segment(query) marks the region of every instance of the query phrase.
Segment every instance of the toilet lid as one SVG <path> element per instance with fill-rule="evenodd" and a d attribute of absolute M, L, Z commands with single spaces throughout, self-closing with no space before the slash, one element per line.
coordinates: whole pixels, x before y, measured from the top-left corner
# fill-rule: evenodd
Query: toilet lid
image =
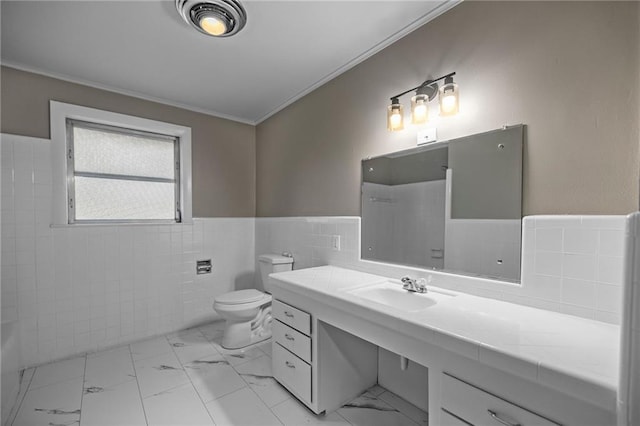
<path fill-rule="evenodd" d="M 265 294 L 257 290 L 253 289 L 245 289 L 247 290 L 242 290 L 230 292 L 219 296 L 215 298 L 215 302 L 223 304 L 238 304 L 254 302 L 259 300 L 264 297 Z"/>

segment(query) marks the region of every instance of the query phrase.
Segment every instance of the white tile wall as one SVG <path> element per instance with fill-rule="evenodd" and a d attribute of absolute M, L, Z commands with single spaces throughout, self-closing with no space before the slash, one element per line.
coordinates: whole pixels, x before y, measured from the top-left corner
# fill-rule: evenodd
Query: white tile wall
<path fill-rule="evenodd" d="M 621 315 L 623 279 L 623 262 L 626 216 L 530 216 L 523 220 L 523 268 L 522 287 L 523 293 L 544 302 L 556 303 L 558 311 L 593 319 L 619 324 Z"/>
<path fill-rule="evenodd" d="M 2 135 L 2 321 L 18 321 L 23 362 L 24 366 L 42 363 L 74 354 L 90 351 L 176 330 L 217 318 L 212 306 L 214 296 L 234 289 L 251 287 L 254 283 L 254 254 L 255 222 L 253 218 L 217 219 L 195 219 L 192 225 L 95 226 L 51 227 L 51 178 L 49 142 L 45 140 Z M 195 260 L 209 258 L 213 261 L 213 273 L 209 275 L 195 275 Z"/>
<path fill-rule="evenodd" d="M 523 228 L 522 285 L 468 276 L 455 275 L 421 269 L 359 260 L 360 219 L 356 217 L 324 217 L 256 218 L 256 253 L 282 252 L 287 251 L 295 255 L 294 269 L 331 264 L 397 278 L 404 275 L 423 276 L 431 275 L 436 286 L 539 308 L 619 324 L 623 283 L 622 265 L 626 217 L 622 216 L 533 216 L 524 218 Z M 344 247 L 340 252 L 330 248 L 331 235 L 341 235 Z"/>

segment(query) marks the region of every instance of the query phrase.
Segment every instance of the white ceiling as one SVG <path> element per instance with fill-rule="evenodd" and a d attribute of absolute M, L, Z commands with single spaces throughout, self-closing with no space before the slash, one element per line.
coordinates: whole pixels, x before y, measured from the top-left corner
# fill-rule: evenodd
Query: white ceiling
<path fill-rule="evenodd" d="M 1 56 L 3 64 L 183 107 L 252 124 L 257 123 L 404 35 L 452 7 L 458 1 L 243 1 L 249 20 L 241 32 L 230 38 L 217 39 L 200 34 L 181 20 L 172 1 L 3 1 L 1 5 Z"/>

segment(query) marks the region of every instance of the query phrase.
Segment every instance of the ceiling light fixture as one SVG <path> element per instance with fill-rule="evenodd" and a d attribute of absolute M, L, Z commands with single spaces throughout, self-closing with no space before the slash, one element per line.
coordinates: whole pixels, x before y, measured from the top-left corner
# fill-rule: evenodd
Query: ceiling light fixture
<path fill-rule="evenodd" d="M 228 37 L 233 35 L 240 31 L 245 25 L 247 20 L 246 12 L 240 3 L 235 0 L 175 0 L 177 10 L 184 20 L 203 34 L 216 37 Z"/>
<path fill-rule="evenodd" d="M 387 117 L 387 126 L 388 130 L 393 131 L 402 130 L 404 127 L 403 108 L 399 101 L 400 97 L 410 92 L 415 91 L 415 95 L 411 98 L 411 123 L 417 125 L 426 123 L 429 117 L 428 110 L 428 103 L 439 94 L 440 116 L 447 116 L 456 115 L 459 111 L 459 92 L 458 85 L 453 82 L 453 77 L 456 73 L 454 72 L 433 80 L 427 80 L 418 86 L 405 91 L 390 98 L 392 104 L 388 106 Z M 437 82 L 441 80 L 445 80 L 443 86 L 439 88 Z"/>

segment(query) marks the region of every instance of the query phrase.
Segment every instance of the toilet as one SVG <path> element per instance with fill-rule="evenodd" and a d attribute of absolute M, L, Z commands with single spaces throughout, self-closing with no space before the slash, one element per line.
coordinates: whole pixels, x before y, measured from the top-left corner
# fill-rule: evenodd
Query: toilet
<path fill-rule="evenodd" d="M 268 277 L 271 273 L 288 271 L 292 270 L 293 258 L 289 256 L 270 254 L 266 254 L 258 256 L 262 286 L 264 292 L 254 289 L 239 290 L 223 294 L 214 299 L 213 309 L 226 320 L 222 343 L 223 347 L 229 349 L 238 349 L 270 338 L 272 334 L 271 323 L 272 319 L 271 312 L 271 298 Z"/>

